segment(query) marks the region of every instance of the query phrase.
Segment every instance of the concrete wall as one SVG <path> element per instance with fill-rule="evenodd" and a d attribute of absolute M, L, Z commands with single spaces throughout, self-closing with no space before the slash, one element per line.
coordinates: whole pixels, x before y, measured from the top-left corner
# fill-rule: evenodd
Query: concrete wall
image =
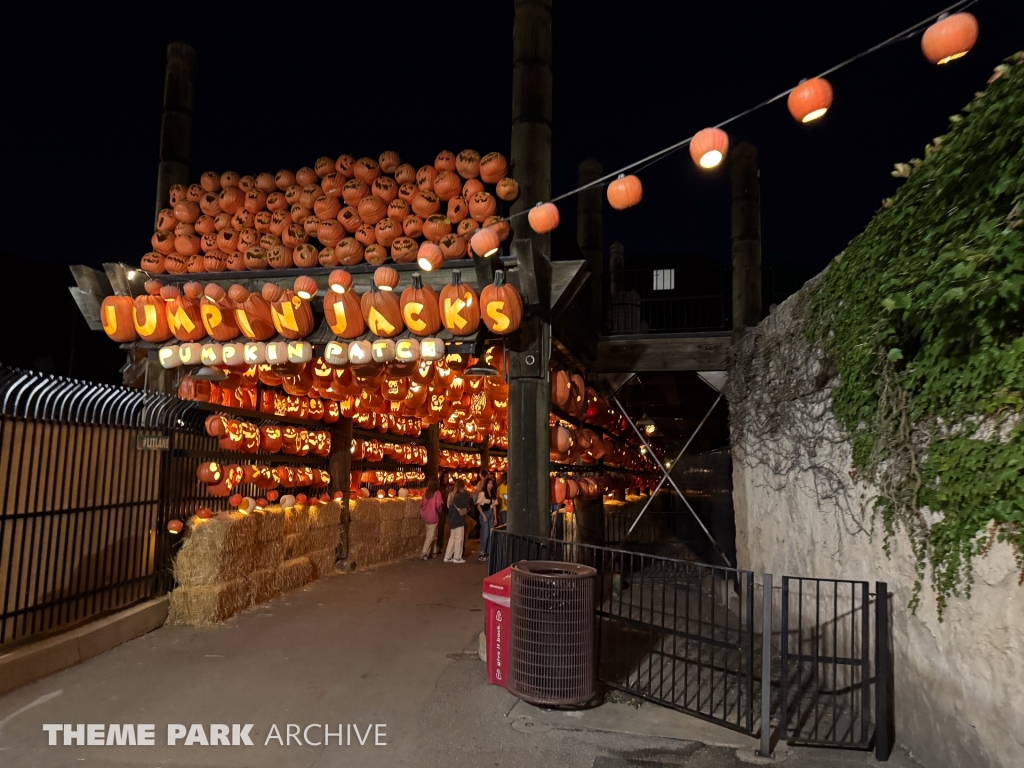
<path fill-rule="evenodd" d="M 940 623 L 931 587 L 926 583 L 916 614 L 907 609 L 915 583 L 914 559 L 907 537 L 901 533 L 891 542 L 891 556 L 885 555 L 880 520 L 873 521 L 870 504 L 875 490 L 858 478 L 852 466 L 850 445 L 830 414 L 830 391 L 836 384 L 820 351 L 808 347 L 800 320 L 806 304 L 806 289 L 776 309 L 737 349 L 735 374 L 748 377 L 729 386 L 732 413 L 734 498 L 739 567 L 775 574 L 888 582 L 891 597 L 895 687 L 896 739 L 928 768 L 1018 768 L 1024 764 L 1024 593 L 1010 546 L 997 543 L 987 556 L 975 560 L 975 581 L 970 598 L 952 598 Z M 784 393 L 772 403 L 762 399 L 765 392 Z"/>

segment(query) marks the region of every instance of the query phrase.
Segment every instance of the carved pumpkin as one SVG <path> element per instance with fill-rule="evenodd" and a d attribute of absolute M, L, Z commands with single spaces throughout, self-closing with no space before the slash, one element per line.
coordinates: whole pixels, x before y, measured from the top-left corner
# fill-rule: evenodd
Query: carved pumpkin
<path fill-rule="evenodd" d="M 337 198 L 322 194 L 313 202 L 313 210 L 315 215 L 321 219 L 336 219 L 342 208 L 341 202 Z"/>
<path fill-rule="evenodd" d="M 347 237 L 339 242 L 335 249 L 335 253 L 339 264 L 343 266 L 351 266 L 359 263 L 363 261 L 364 253 L 363 246 L 355 238 Z"/>
<path fill-rule="evenodd" d="M 392 291 L 380 291 L 376 284 L 371 284 L 370 290 L 361 297 L 360 304 L 363 316 L 370 331 L 378 337 L 393 337 L 402 331 L 404 326 L 400 304 L 398 299 Z"/>
<path fill-rule="evenodd" d="M 274 191 L 267 196 L 266 207 L 271 212 L 276 213 L 287 210 L 290 206 L 290 204 L 284 194 Z"/>
<path fill-rule="evenodd" d="M 151 245 L 154 250 L 166 256 L 174 252 L 175 248 L 175 236 L 173 231 L 155 231 L 151 238 Z"/>
<path fill-rule="evenodd" d="M 408 203 L 419 193 L 419 187 L 414 183 L 405 183 L 400 186 L 398 198 Z"/>
<path fill-rule="evenodd" d="M 360 200 L 357 207 L 358 213 L 364 224 L 374 225 L 386 216 L 387 212 L 387 202 L 375 195 L 367 195 Z"/>
<path fill-rule="evenodd" d="M 317 226 L 316 237 L 324 246 L 331 247 L 337 246 L 346 236 L 346 231 L 344 225 L 339 221 L 335 219 L 328 219 L 319 221 Z"/>
<path fill-rule="evenodd" d="M 495 197 L 485 190 L 474 194 L 469 200 L 469 212 L 471 217 L 478 222 L 482 222 L 489 217 L 495 214 L 497 207 L 497 203 Z"/>
<path fill-rule="evenodd" d="M 217 193 L 206 192 L 200 200 L 200 208 L 203 214 L 212 217 L 222 212 L 222 209 L 219 203 L 219 197 Z"/>
<path fill-rule="evenodd" d="M 497 184 L 499 181 L 507 176 L 508 167 L 507 162 L 504 156 L 497 152 L 493 152 L 484 156 L 479 163 L 479 174 L 482 181 L 487 184 Z"/>
<path fill-rule="evenodd" d="M 543 234 L 551 231 L 558 226 L 560 219 L 559 212 L 554 203 L 539 203 L 530 210 L 528 214 L 528 220 L 531 227 L 535 232 Z"/>
<path fill-rule="evenodd" d="M 465 238 L 469 238 L 480 228 L 480 224 L 471 218 L 466 218 L 458 225 L 456 233 Z"/>
<path fill-rule="evenodd" d="M 296 177 L 294 173 L 289 170 L 281 169 L 274 177 L 275 184 L 278 189 L 283 191 L 296 184 Z"/>
<path fill-rule="evenodd" d="M 294 250 L 292 255 L 294 266 L 301 268 L 311 268 L 319 265 L 319 253 L 315 246 L 305 243 Z"/>
<path fill-rule="evenodd" d="M 506 177 L 497 182 L 495 195 L 503 201 L 510 202 L 518 198 L 520 191 L 518 182 L 514 178 Z"/>
<path fill-rule="evenodd" d="M 324 299 L 324 310 L 326 319 L 330 328 L 335 335 L 344 339 L 354 339 L 362 335 L 365 331 L 365 323 L 361 309 L 360 297 L 351 287 L 351 277 L 348 275 L 348 284 L 343 292 L 339 293 L 335 290 L 328 291 Z M 340 278 L 335 283 L 335 276 L 339 273 L 347 275 L 343 270 L 336 270 L 330 277 L 332 287 L 343 284 L 344 280 Z"/>
<path fill-rule="evenodd" d="M 466 149 L 459 153 L 455 161 L 455 169 L 461 177 L 468 179 L 474 179 L 479 175 L 481 156 L 477 151 L 470 149 Z"/>
<path fill-rule="evenodd" d="M 379 176 L 371 186 L 371 193 L 388 203 L 397 198 L 398 192 L 398 186 L 394 180 L 388 176 Z"/>
<path fill-rule="evenodd" d="M 187 283 L 184 287 L 185 295 L 194 298 L 200 298 L 200 314 L 204 329 L 208 335 L 221 342 L 235 339 L 240 333 L 233 314 L 234 305 L 223 289 L 215 283 L 211 283 L 200 293 L 198 283 Z"/>
<path fill-rule="evenodd" d="M 375 239 L 377 243 L 386 248 L 392 245 L 395 239 L 403 234 L 403 229 L 399 223 L 387 217 L 385 217 L 376 224 L 375 231 Z"/>
<path fill-rule="evenodd" d="M 269 211 L 260 211 L 254 215 L 253 226 L 260 235 L 268 233 L 273 220 L 273 214 Z"/>
<path fill-rule="evenodd" d="M 415 167 L 408 163 L 403 163 L 395 168 L 393 173 L 395 181 L 398 185 L 402 185 L 410 183 L 415 183 L 416 179 L 416 171 Z"/>
<path fill-rule="evenodd" d="M 340 198 L 346 179 L 334 170 L 325 176 L 321 182 L 321 186 L 325 195 L 334 198 Z"/>
<path fill-rule="evenodd" d="M 376 242 L 376 233 L 375 226 L 364 222 L 356 231 L 354 235 L 355 239 L 363 245 L 365 246 L 373 244 Z"/>
<path fill-rule="evenodd" d="M 312 209 L 316 200 L 323 196 L 323 191 L 319 184 L 312 183 L 302 186 L 298 201 L 303 208 Z"/>
<path fill-rule="evenodd" d="M 289 212 L 293 221 L 300 224 L 304 222 L 307 217 L 312 213 L 311 209 L 296 203 L 289 208 Z"/>
<path fill-rule="evenodd" d="M 319 217 L 315 215 L 311 215 L 306 218 L 302 224 L 305 235 L 310 236 L 317 237 L 319 225 L 321 221 Z"/>
<path fill-rule="evenodd" d="M 261 246 L 257 245 L 249 248 L 245 253 L 244 258 L 244 262 L 248 270 L 263 270 L 268 268 L 268 251 Z"/>
<path fill-rule="evenodd" d="M 437 169 L 432 165 L 424 165 L 417 170 L 416 177 L 416 185 L 420 191 L 428 190 L 432 190 L 434 180 L 438 173 Z"/>
<path fill-rule="evenodd" d="M 134 324 L 135 304 L 131 297 L 125 296 L 106 296 L 101 303 L 101 320 L 104 332 L 115 342 L 124 343 L 136 341 L 138 337 Z"/>
<path fill-rule="evenodd" d="M 199 235 L 216 234 L 217 230 L 216 225 L 216 216 L 211 216 L 203 215 L 195 222 L 194 229 Z"/>
<path fill-rule="evenodd" d="M 175 286 L 165 286 L 160 289 L 160 295 L 164 300 L 168 326 L 174 337 L 181 341 L 192 342 L 199 341 L 207 336 L 202 320 L 202 315 L 199 299 L 192 296 L 182 296 L 180 290 Z M 201 286 L 197 285 L 199 289 L 197 293 L 201 296 Z"/>
<path fill-rule="evenodd" d="M 229 187 L 221 190 L 218 197 L 218 204 L 222 211 L 230 216 L 235 214 L 239 211 L 245 209 L 246 193 L 237 187 Z"/>
<path fill-rule="evenodd" d="M 454 233 L 451 233 L 444 236 L 438 243 L 442 253 L 444 260 L 457 259 L 463 259 L 467 254 L 467 245 L 464 238 Z"/>
<path fill-rule="evenodd" d="M 365 246 L 364 254 L 364 258 L 367 263 L 371 265 L 378 266 L 384 263 L 387 259 L 388 252 L 386 248 L 376 243 Z"/>
<path fill-rule="evenodd" d="M 280 244 L 272 246 L 269 250 L 268 255 L 268 265 L 274 269 L 285 269 L 293 267 L 292 249 Z"/>
<path fill-rule="evenodd" d="M 342 189 L 342 197 L 347 205 L 352 206 L 357 206 L 362 199 L 370 194 L 370 190 L 369 185 L 360 179 L 351 179 L 346 183 Z"/>
<path fill-rule="evenodd" d="M 352 155 L 346 154 L 342 154 L 337 159 L 335 163 L 335 170 L 345 178 L 352 178 L 353 174 L 353 170 L 356 160 Z"/>
<path fill-rule="evenodd" d="M 381 169 L 379 163 L 371 158 L 367 157 L 363 157 L 356 161 L 353 167 L 353 175 L 358 179 L 369 185 L 381 174 Z"/>
<path fill-rule="evenodd" d="M 462 180 L 454 170 L 442 170 L 434 180 L 433 186 L 433 190 L 438 197 L 443 201 L 447 201 L 461 193 L 462 184 Z"/>
<path fill-rule="evenodd" d="M 411 332 L 418 336 L 432 336 L 441 329 L 441 320 L 437 293 L 430 287 L 424 286 L 420 273 L 413 273 L 412 278 L 412 284 L 402 292 L 400 304 L 404 322 Z"/>
<path fill-rule="evenodd" d="M 400 199 L 396 199 L 389 202 L 387 213 L 387 217 L 399 224 L 412 213 L 409 204 L 404 200 Z"/>
<path fill-rule="evenodd" d="M 402 223 L 404 233 L 407 237 L 416 238 L 421 237 L 424 220 L 420 215 L 409 215 Z"/>
<path fill-rule="evenodd" d="M 204 255 L 196 254 L 188 257 L 187 270 L 188 273 L 201 273 L 205 271 L 205 265 L 204 263 L 205 259 Z M 184 254 L 182 254 L 182 255 L 184 259 Z"/>
<path fill-rule="evenodd" d="M 417 262 L 420 268 L 425 271 L 432 271 L 438 269 L 443 266 L 444 256 L 439 246 L 429 241 L 425 241 L 419 245 L 417 257 Z"/>
<path fill-rule="evenodd" d="M 160 274 L 166 271 L 164 255 L 156 251 L 152 251 L 144 254 L 140 262 L 140 268 L 145 272 L 152 274 Z"/>
<path fill-rule="evenodd" d="M 500 241 L 504 242 L 510 234 L 510 229 L 509 222 L 498 214 L 490 217 L 483 222 L 482 227 L 491 229 L 497 233 Z"/>
<path fill-rule="evenodd" d="M 237 327 L 245 337 L 253 341 L 265 341 L 273 336 L 275 331 L 274 324 L 271 315 L 270 305 L 257 292 L 251 292 L 242 285 L 236 284 L 230 287 L 228 295 L 235 306 L 234 317 Z"/>
<path fill-rule="evenodd" d="M 433 242 L 439 242 L 442 238 L 450 233 L 452 228 L 451 222 L 447 217 L 437 214 L 429 216 L 424 222 L 423 227 L 423 236 Z"/>
<path fill-rule="evenodd" d="M 136 297 L 133 318 L 134 330 L 142 340 L 157 343 L 161 343 L 171 338 L 172 334 L 168 325 L 165 300 L 159 296 L 162 284 L 156 280 L 150 280 L 145 283 L 146 294 Z"/>
<path fill-rule="evenodd" d="M 214 273 L 221 272 L 228 268 L 228 255 L 218 249 L 213 249 L 203 255 L 203 271 Z M 190 261 L 190 267 L 189 271 L 192 271 Z"/>
<path fill-rule="evenodd" d="M 523 308 L 521 297 L 516 289 L 505 282 L 505 274 L 503 270 L 496 270 L 493 284 L 484 287 L 480 294 L 480 308 L 483 322 L 489 331 L 501 335 L 509 334 L 517 330 L 522 320 Z"/>
<path fill-rule="evenodd" d="M 318 255 L 318 262 L 321 267 L 334 267 L 338 265 L 338 261 L 335 250 L 333 247 L 328 246 L 321 249 Z"/>
<path fill-rule="evenodd" d="M 469 210 L 467 200 L 460 195 L 448 198 L 447 217 L 452 223 L 457 225 L 469 215 Z"/>
<path fill-rule="evenodd" d="M 397 263 L 410 263 L 416 260 L 418 246 L 415 240 L 409 237 L 398 237 L 391 243 L 391 259 Z"/>
<path fill-rule="evenodd" d="M 440 198 L 433 191 L 429 190 L 421 189 L 419 193 L 414 196 L 410 202 L 410 204 L 415 214 L 421 217 L 426 218 L 439 212 L 440 208 Z"/>
<path fill-rule="evenodd" d="M 464 336 L 472 334 L 477 330 L 480 320 L 479 302 L 475 293 L 470 285 L 461 281 L 461 271 L 453 270 L 450 284 L 444 286 L 440 292 L 439 301 L 442 323 L 446 330 L 457 336 Z"/>

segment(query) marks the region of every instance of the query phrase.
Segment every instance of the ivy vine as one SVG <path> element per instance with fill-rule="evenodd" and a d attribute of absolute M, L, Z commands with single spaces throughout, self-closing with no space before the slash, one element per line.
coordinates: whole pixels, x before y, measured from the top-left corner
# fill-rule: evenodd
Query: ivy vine
<path fill-rule="evenodd" d="M 940 615 L 951 595 L 970 594 L 973 560 L 997 539 L 1010 542 L 1024 568 L 1024 331 L 1024 52 L 1007 59 L 961 115 L 952 116 L 950 132 L 927 145 L 923 158 L 897 165 L 894 175 L 908 180 L 826 272 L 811 297 L 808 341 L 822 343 L 841 380 L 832 394 L 832 412 L 853 437 L 855 467 L 881 490 L 875 504 L 889 538 L 899 528 L 909 533 L 917 561 L 917 579 L 912 606 L 917 604 L 929 564 Z"/>

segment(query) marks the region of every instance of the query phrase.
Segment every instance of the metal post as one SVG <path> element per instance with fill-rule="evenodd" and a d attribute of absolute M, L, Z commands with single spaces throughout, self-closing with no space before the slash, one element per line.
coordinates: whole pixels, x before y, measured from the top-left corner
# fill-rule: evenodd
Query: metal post
<path fill-rule="evenodd" d="M 761 724 L 760 747 L 756 755 L 766 758 L 772 758 L 771 741 L 770 705 L 771 681 L 771 648 L 773 575 L 766 573 L 763 577 L 762 645 L 761 698 Z"/>
<path fill-rule="evenodd" d="M 891 753 L 894 734 L 892 726 L 892 716 L 890 710 L 890 669 L 888 591 L 887 583 L 876 582 L 875 690 L 875 720 L 876 724 L 874 752 L 877 761 L 887 761 Z"/>

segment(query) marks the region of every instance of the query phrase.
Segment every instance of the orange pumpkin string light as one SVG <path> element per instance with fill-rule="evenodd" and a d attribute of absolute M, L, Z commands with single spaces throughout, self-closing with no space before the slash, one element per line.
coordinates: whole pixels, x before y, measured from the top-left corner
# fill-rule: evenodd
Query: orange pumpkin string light
<path fill-rule="evenodd" d="M 928 61 L 934 64 L 942 65 L 963 57 L 973 48 L 977 41 L 979 30 L 977 19 L 970 13 L 963 12 L 950 15 L 944 15 L 927 29 L 922 38 L 922 50 Z"/>
<path fill-rule="evenodd" d="M 789 94 L 787 105 L 791 114 L 798 122 L 807 123 L 815 120 L 823 116 L 831 106 L 833 99 L 833 90 L 828 81 L 823 78 L 812 78 L 803 81 Z"/>

